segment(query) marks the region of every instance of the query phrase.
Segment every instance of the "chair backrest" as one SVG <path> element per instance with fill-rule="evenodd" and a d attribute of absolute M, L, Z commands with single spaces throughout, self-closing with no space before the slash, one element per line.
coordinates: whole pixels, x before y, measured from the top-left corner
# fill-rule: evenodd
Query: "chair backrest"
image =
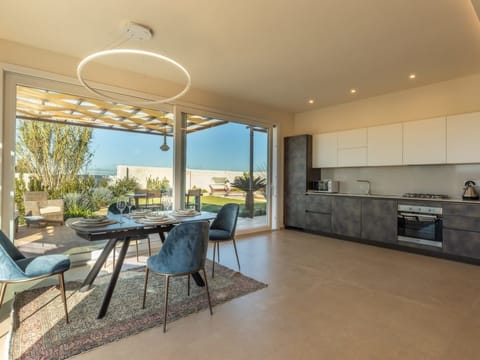
<path fill-rule="evenodd" d="M 223 230 L 229 232 L 230 236 L 233 237 L 236 227 L 239 211 L 239 204 L 230 203 L 224 205 L 220 210 L 211 225 L 211 229 L 219 230 Z"/>
<path fill-rule="evenodd" d="M 120 214 L 120 212 L 117 207 L 116 203 L 114 203 L 110 205 L 109 204 L 108 211 L 109 212 L 113 214 Z M 129 213 L 129 209 L 128 206 L 124 209 L 123 214 L 127 214 Z M 136 209 L 137 208 L 133 205 L 131 208 L 132 211 Z"/>
<path fill-rule="evenodd" d="M 17 280 L 26 278 L 25 274 L 15 262 L 15 261 L 26 258 L 15 248 L 12 242 L 8 239 L 4 233 L 0 229 L 0 281 Z"/>
<path fill-rule="evenodd" d="M 48 199 L 48 193 L 45 191 L 28 191 L 24 193 L 24 200 L 27 201 L 47 201 Z"/>
<path fill-rule="evenodd" d="M 208 221 L 198 221 L 179 224 L 170 231 L 160 251 L 157 255 L 148 259 L 159 272 L 166 274 L 181 274 L 194 272 L 204 268 L 208 245 L 209 237 L 208 233 L 209 225 Z"/>

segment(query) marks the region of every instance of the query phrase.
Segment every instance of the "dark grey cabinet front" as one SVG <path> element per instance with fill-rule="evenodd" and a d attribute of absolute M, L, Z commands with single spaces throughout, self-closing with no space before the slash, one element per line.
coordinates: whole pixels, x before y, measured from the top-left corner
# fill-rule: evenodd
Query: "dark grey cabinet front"
<path fill-rule="evenodd" d="M 361 198 L 335 197 L 332 203 L 332 232 L 339 235 L 359 238 L 361 235 Z"/>
<path fill-rule="evenodd" d="M 285 149 L 284 175 L 284 182 L 285 192 L 289 194 L 301 194 L 306 192 L 308 183 L 308 171 L 311 165 L 309 150 L 311 153 L 311 136 L 305 135 L 300 136 L 286 137 L 284 144 Z"/>
<path fill-rule="evenodd" d="M 480 232 L 464 231 L 448 229 L 443 229 L 443 251 L 448 254 L 463 256 L 471 258 L 480 259 Z"/>
<path fill-rule="evenodd" d="M 391 243 L 397 243 L 397 200 L 371 199 L 362 199 L 362 209 L 361 213 L 362 221 L 362 226 L 361 235 L 362 239 Z"/>
<path fill-rule="evenodd" d="M 305 228 L 305 194 L 287 194 L 284 200 L 284 220 L 285 226 L 293 227 L 302 229 Z"/>

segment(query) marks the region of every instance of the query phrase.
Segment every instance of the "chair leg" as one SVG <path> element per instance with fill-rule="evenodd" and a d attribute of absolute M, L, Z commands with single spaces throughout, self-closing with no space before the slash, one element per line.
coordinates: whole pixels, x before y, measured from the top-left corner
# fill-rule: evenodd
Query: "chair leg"
<path fill-rule="evenodd" d="M 115 267 L 115 261 L 116 247 L 114 247 L 113 250 L 113 270 Z"/>
<path fill-rule="evenodd" d="M 187 277 L 187 295 L 190 296 L 190 274 L 188 274 Z"/>
<path fill-rule="evenodd" d="M 236 242 L 234 238 L 232 238 L 235 252 L 236 257 L 239 271 L 240 273 L 240 265 L 238 253 L 236 245 Z"/>
<path fill-rule="evenodd" d="M 165 282 L 165 292 L 164 311 L 164 322 L 163 331 L 165 334 L 166 330 L 167 314 L 168 302 L 169 284 L 170 276 L 166 275 Z"/>
<path fill-rule="evenodd" d="M 1 307 L 3 303 L 4 297 L 6 291 L 7 283 L 3 282 L 1 286 L 0 295 L 0 307 Z"/>
<path fill-rule="evenodd" d="M 220 242 L 217 242 L 217 263 L 220 263 Z"/>
<path fill-rule="evenodd" d="M 213 315 L 212 307 L 211 302 L 210 294 L 209 289 L 208 282 L 205 270 L 205 268 L 202 269 L 205 281 L 205 286 L 207 294 L 209 306 L 211 316 L 212 315 Z"/>
<path fill-rule="evenodd" d="M 65 317 L 67 325 L 69 322 L 68 311 L 67 307 L 67 303 L 65 287 L 64 279 L 64 275 L 65 274 L 61 273 L 59 275 L 59 281 L 60 289 L 64 305 Z"/>
<path fill-rule="evenodd" d="M 145 276 L 144 287 L 143 300 L 142 305 L 142 309 L 145 309 L 146 295 L 147 291 L 147 287 L 149 271 L 148 267 L 146 265 L 145 270 Z"/>
<path fill-rule="evenodd" d="M 151 245 L 150 238 L 147 234 L 148 253 L 148 255 L 151 256 Z"/>
<path fill-rule="evenodd" d="M 139 261 L 139 251 L 138 244 L 138 240 L 135 241 L 136 249 L 136 260 L 138 264 Z"/>
<path fill-rule="evenodd" d="M 212 269 L 212 279 L 214 276 L 215 260 L 216 251 L 216 247 L 217 243 L 215 242 L 214 242 L 213 252 Z"/>

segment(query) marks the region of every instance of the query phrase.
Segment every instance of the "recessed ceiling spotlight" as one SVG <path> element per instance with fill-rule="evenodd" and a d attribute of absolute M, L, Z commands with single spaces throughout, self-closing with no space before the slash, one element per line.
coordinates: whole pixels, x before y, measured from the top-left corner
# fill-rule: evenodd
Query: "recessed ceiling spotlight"
<path fill-rule="evenodd" d="M 351 89 L 350 90 L 351 95 L 352 94 L 356 94 L 357 90 L 353 88 Z"/>
<path fill-rule="evenodd" d="M 409 75 L 409 79 L 415 79 L 416 78 L 416 74 L 412 73 L 410 74 Z"/>
<path fill-rule="evenodd" d="M 309 99 L 308 102 L 310 104 L 314 104 L 315 101 L 313 99 Z"/>

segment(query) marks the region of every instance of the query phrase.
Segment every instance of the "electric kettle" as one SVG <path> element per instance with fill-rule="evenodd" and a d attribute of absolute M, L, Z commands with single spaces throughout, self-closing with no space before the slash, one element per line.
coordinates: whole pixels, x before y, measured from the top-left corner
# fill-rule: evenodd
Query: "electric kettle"
<path fill-rule="evenodd" d="M 479 196 L 474 186 L 476 185 L 474 181 L 470 180 L 467 180 L 464 185 L 465 185 L 464 192 L 462 196 L 463 199 L 466 200 L 478 200 L 479 198 Z"/>

